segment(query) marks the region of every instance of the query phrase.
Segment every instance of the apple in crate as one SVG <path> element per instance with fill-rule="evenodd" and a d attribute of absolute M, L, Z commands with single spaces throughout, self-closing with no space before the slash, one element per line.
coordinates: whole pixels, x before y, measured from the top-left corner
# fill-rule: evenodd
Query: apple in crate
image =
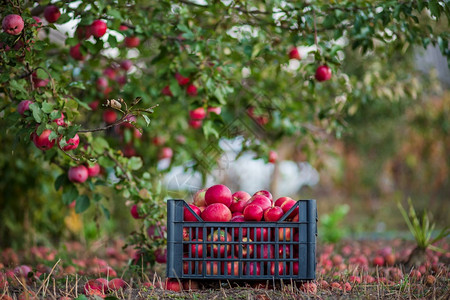
<path fill-rule="evenodd" d="M 224 275 L 230 275 L 239 276 L 239 262 L 237 258 L 236 257 L 228 256 L 228 260 L 224 263 Z"/>
<path fill-rule="evenodd" d="M 284 269 L 284 263 L 282 262 L 278 262 L 278 264 L 275 262 L 271 262 L 270 273 L 272 275 L 278 274 L 279 275 L 283 275 Z M 290 271 L 286 270 L 286 273 L 289 274 L 289 272 Z M 285 266 L 288 267 L 288 266 L 289 265 Z"/>
<path fill-rule="evenodd" d="M 220 242 L 231 242 L 232 240 L 231 235 L 223 230 L 217 230 L 212 233 L 214 234 L 209 234 L 207 238 L 207 241 L 211 241 L 216 242 L 215 244 L 207 246 L 208 250 L 208 253 L 214 257 L 222 257 L 222 258 L 229 254 L 231 249 L 231 245 L 228 245 Z"/>
<path fill-rule="evenodd" d="M 235 216 L 229 221 L 234 222 L 245 222 L 245 219 L 243 215 L 241 216 Z M 239 237 L 239 227 L 235 227 L 234 230 L 234 238 L 237 240 Z M 242 227 L 242 237 L 248 236 L 247 235 L 247 228 Z"/>
<path fill-rule="evenodd" d="M 208 205 L 204 211 L 201 214 L 202 219 L 207 222 L 228 222 L 232 219 L 232 214 L 230 210 L 225 204 L 221 203 L 215 203 Z"/>
<path fill-rule="evenodd" d="M 184 207 L 184 221 L 189 222 L 199 222 L 195 216 L 187 207 Z M 196 205 L 192 204 L 188 204 L 191 209 L 199 216 L 201 215 L 201 211 Z"/>
<path fill-rule="evenodd" d="M 261 221 L 263 217 L 263 209 L 261 206 L 254 204 L 250 204 L 245 207 L 243 214 L 246 221 Z"/>
<path fill-rule="evenodd" d="M 282 208 L 277 206 L 276 206 L 268 208 L 264 212 L 264 220 L 268 222 L 276 222 L 279 220 L 280 220 L 284 213 Z"/>
<path fill-rule="evenodd" d="M 263 190 L 256 192 L 253 196 L 257 195 L 261 195 L 267 197 L 272 203 L 273 199 L 272 194 L 268 191 L 264 190 Z"/>
<path fill-rule="evenodd" d="M 258 227 L 258 228 L 250 228 L 249 235 L 250 233 L 249 238 L 256 241 L 268 241 L 269 239 L 269 229 L 264 227 L 262 228 Z"/>
<path fill-rule="evenodd" d="M 262 258 L 266 259 L 270 258 L 274 258 L 275 254 L 275 250 L 274 245 L 271 245 L 266 244 L 262 245 L 257 245 L 255 250 L 258 258 Z"/>
<path fill-rule="evenodd" d="M 219 275 L 219 262 L 215 261 L 209 261 L 207 262 L 206 263 L 206 274 L 209 275 Z M 223 272 L 223 268 L 222 267 L 220 271 Z"/>
<path fill-rule="evenodd" d="M 221 203 L 228 207 L 231 205 L 232 201 L 232 194 L 229 188 L 224 185 L 214 185 L 207 189 L 206 193 L 205 194 L 205 201 L 207 205 L 210 205 L 216 203 Z"/>
<path fill-rule="evenodd" d="M 272 201 L 267 197 L 263 195 L 255 195 L 248 201 L 247 206 L 252 205 L 256 205 L 260 206 L 263 210 L 263 211 L 271 207 L 272 205 Z M 244 216 L 245 214 L 245 208 L 244 210 Z"/>
<path fill-rule="evenodd" d="M 205 194 L 207 189 L 206 188 L 204 189 L 198 190 L 194 196 L 194 201 L 193 199 L 194 204 L 198 207 L 206 207 L 207 205 L 205 201 Z"/>
<path fill-rule="evenodd" d="M 251 244 L 247 242 L 252 242 L 252 240 L 247 238 L 248 237 L 244 237 L 241 242 L 240 244 L 236 244 L 235 247 L 235 255 L 238 256 L 239 254 L 239 249 L 242 249 L 242 257 L 245 258 L 251 258 L 254 252 L 254 246 L 256 245 L 252 244 Z"/>
<path fill-rule="evenodd" d="M 246 265 L 245 271 L 246 275 L 261 275 L 261 271 L 260 262 L 247 262 Z"/>
<path fill-rule="evenodd" d="M 230 210 L 233 212 L 231 213 L 240 212 L 242 213 L 247 203 L 251 197 L 247 192 L 241 191 L 237 191 L 239 192 L 235 192 L 232 196 L 232 202 L 230 206 Z"/>
<path fill-rule="evenodd" d="M 288 227 L 284 227 L 282 228 L 278 228 L 278 233 L 279 241 L 290 241 L 294 238 L 292 238 L 293 228 Z"/>
<path fill-rule="evenodd" d="M 191 257 L 198 258 L 196 257 L 200 258 L 203 257 L 203 243 L 202 245 L 203 240 L 201 239 L 194 239 L 191 241 L 195 242 L 199 242 L 191 244 L 190 249 L 191 247 Z"/>

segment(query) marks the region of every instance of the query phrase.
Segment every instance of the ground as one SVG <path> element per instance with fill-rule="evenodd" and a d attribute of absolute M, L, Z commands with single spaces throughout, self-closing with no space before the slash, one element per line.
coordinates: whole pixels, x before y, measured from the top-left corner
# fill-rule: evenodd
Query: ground
<path fill-rule="evenodd" d="M 8 299 L 6 295 L 16 299 L 27 289 L 39 295 L 39 299 L 98 299 L 98 296 L 123 299 L 305 299 L 309 298 L 330 299 L 450 299 L 450 257 L 448 241 L 439 245 L 446 249 L 446 253 L 427 251 L 425 264 L 408 270 L 401 263 L 415 247 L 411 241 L 396 240 L 376 241 L 351 241 L 347 240 L 335 245 L 319 245 L 317 253 L 317 279 L 311 283 L 291 282 L 198 282 L 191 285 L 197 290 L 187 290 L 176 292 L 164 289 L 164 265 L 156 264 L 151 271 L 141 272 L 137 270 L 136 266 L 128 265 L 129 259 L 135 254 L 132 249 L 122 250 L 122 241 L 115 241 L 106 247 L 100 243 L 84 247 L 78 243 L 66 243 L 62 250 L 58 251 L 44 247 L 34 247 L 29 250 L 16 253 L 10 249 L 3 249 L 0 267 L 0 299 Z M 85 290 L 86 281 L 104 277 L 110 281 L 115 277 L 124 278 L 126 286 L 113 291 Z M 27 277 L 21 276 L 28 273 Z M 31 267 L 31 273 L 27 267 Z"/>

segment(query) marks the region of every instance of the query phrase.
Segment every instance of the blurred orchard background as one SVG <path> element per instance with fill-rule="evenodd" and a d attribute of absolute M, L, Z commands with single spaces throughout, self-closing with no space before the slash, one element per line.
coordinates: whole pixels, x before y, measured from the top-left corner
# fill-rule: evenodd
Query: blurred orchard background
<path fill-rule="evenodd" d="M 34 245 L 61 246 L 64 241 L 79 241 L 88 247 L 95 242 L 130 238 L 130 232 L 145 234 L 146 227 L 165 220 L 165 200 L 172 198 L 191 200 L 197 189 L 220 183 L 228 185 L 233 191 L 244 190 L 251 194 L 262 189 L 269 189 L 275 197 L 289 196 L 295 199 L 316 199 L 319 211 L 319 243 L 337 241 L 343 238 L 412 238 L 397 208 L 397 202 L 411 198 L 418 212 L 428 211 L 437 228 L 447 225 L 450 206 L 450 76 L 448 60 L 442 53 L 448 53 L 448 18 L 443 17 L 446 4 L 439 2 L 438 8 L 392 1 L 341 1 L 340 8 L 321 0 L 309 5 L 274 1 L 251 1 L 247 6 L 224 0 L 215 4 L 193 0 L 174 3 L 167 1 L 142 1 L 131 7 L 120 1 L 2 1 L 1 15 L 22 14 L 26 24 L 21 40 L 27 45 L 14 48 L 18 41 L 2 32 L 0 110 L 0 247 L 26 248 Z M 143 129 L 142 137 L 134 129 L 121 124 L 100 133 L 80 134 L 80 146 L 72 155 L 82 160 L 77 162 L 57 149 L 42 152 L 29 141 L 29 135 L 44 114 L 53 127 L 54 110 L 64 113 L 68 126 L 62 131 L 55 126 L 50 129 L 70 138 L 80 129 L 102 127 L 125 116 L 118 113 L 112 122 L 105 120 L 105 100 L 122 98 L 129 104 L 137 97 L 142 97 L 142 108 L 155 107 L 148 126 L 147 119 L 137 114 L 136 126 Z M 66 179 L 68 167 L 89 161 L 99 163 L 103 167 L 102 179 L 76 186 Z M 76 31 L 97 19 L 103 19 L 109 28 L 101 38 L 76 35 Z M 221 107 L 220 115 L 209 114 L 198 129 L 189 120 L 189 111 L 199 107 Z M 43 10 L 49 3 L 58 6 L 62 14 L 58 21 L 49 24 L 43 16 Z M 322 82 L 314 80 L 316 67 L 327 63 L 332 69 L 332 79 Z M 39 104 L 24 119 L 16 111 L 17 103 L 29 99 Z M 131 218 L 130 209 L 137 202 L 142 213 L 151 213 L 144 222 Z M 188 77 L 196 90 L 187 93 L 174 74 Z M 39 77 L 50 80 L 46 85 L 29 84 L 32 71 Z M 123 45 L 125 37 L 139 37 L 140 45 L 131 48 Z M 70 55 L 68 49 L 80 44 L 83 60 Z M 126 60 L 133 62 L 130 71 L 120 70 L 120 63 Z M 291 48 L 296 46 L 301 59 L 289 59 Z M 99 87 L 99 78 L 107 78 L 108 92 Z M 40 16 L 42 28 L 36 30 L 32 16 Z M 164 146 L 173 150 L 169 156 L 160 155 Z M 132 166 L 125 173 L 118 163 Z M 274 15 L 248 11 L 277 11 Z M 75 200 L 81 203 L 75 208 L 67 204 Z M 136 184 L 123 183 L 132 176 Z M 338 24 L 354 24 L 343 30 Z M 132 193 L 135 186 L 144 194 Z M 269 160 L 271 150 L 278 158 Z M 373 21 L 373 14 L 379 14 L 379 20 Z M 421 26 L 414 26 L 413 15 Z"/>

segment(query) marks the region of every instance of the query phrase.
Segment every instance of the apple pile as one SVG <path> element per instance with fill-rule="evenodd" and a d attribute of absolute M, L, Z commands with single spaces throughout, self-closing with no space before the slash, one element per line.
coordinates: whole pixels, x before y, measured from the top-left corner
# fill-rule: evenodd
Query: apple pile
<path fill-rule="evenodd" d="M 299 240 L 298 225 L 286 223 L 286 225 L 274 227 L 264 226 L 264 222 L 278 222 L 297 202 L 289 197 L 282 197 L 274 201 L 270 192 L 263 190 L 256 192 L 253 196 L 243 191 L 232 193 L 229 188 L 224 185 L 214 185 L 207 189 L 200 190 L 196 193 L 192 204 L 187 204 L 204 222 L 248 222 L 242 226 L 234 226 L 198 227 L 192 226 L 183 228 L 184 251 L 183 274 L 203 274 L 204 267 L 206 275 L 240 275 L 240 260 L 241 262 L 242 275 L 259 275 L 263 274 L 298 275 L 299 266 L 298 262 Z M 184 211 L 184 222 L 202 222 L 185 206 Z M 285 221 L 299 222 L 298 206 L 286 216 Z M 206 261 L 206 265 L 197 259 L 203 257 Z M 262 225 L 255 227 L 255 223 Z M 278 247 L 274 246 L 279 243 Z"/>
<path fill-rule="evenodd" d="M 190 208 L 205 221 L 210 222 L 230 222 L 257 221 L 276 222 L 296 204 L 295 200 L 289 197 L 282 197 L 274 201 L 270 192 L 265 190 L 258 191 L 252 196 L 244 191 L 238 191 L 232 194 L 229 188 L 224 185 L 214 185 L 207 189 L 200 189 L 194 196 L 193 204 L 189 204 Z M 186 208 L 184 210 L 184 221 L 198 221 L 196 217 Z M 298 222 L 298 207 L 285 219 Z"/>

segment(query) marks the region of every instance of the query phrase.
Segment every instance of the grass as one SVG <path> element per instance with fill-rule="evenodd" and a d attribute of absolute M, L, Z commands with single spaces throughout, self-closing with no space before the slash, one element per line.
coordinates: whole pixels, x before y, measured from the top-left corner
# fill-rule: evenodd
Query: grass
<path fill-rule="evenodd" d="M 313 282 L 317 285 L 317 292 L 307 294 L 302 283 L 292 282 L 250 282 L 208 281 L 200 282 L 200 289 L 195 291 L 187 290 L 180 292 L 173 292 L 161 288 L 164 278 L 158 275 L 165 273 L 160 269 L 155 273 L 130 272 L 128 267 L 121 269 L 117 277 L 124 277 L 128 285 L 126 289 L 107 293 L 109 299 L 193 299 L 197 300 L 224 299 L 331 299 L 450 299 L 450 256 L 448 252 L 439 257 L 439 262 L 428 261 L 423 267 L 421 276 L 417 278 L 416 270 L 409 272 L 401 264 L 391 267 L 375 267 L 370 264 L 366 266 L 355 265 L 350 262 L 354 254 L 345 254 L 343 248 L 350 245 L 355 253 L 372 251 L 367 257 L 377 255 L 376 249 L 381 249 L 387 245 L 396 245 L 394 251 L 398 253 L 413 247 L 412 243 L 389 241 L 377 241 L 373 242 L 361 241 L 348 241 L 340 245 L 318 247 L 317 279 Z M 15 276 L 3 290 L 0 287 L 0 300 L 4 294 L 16 299 L 24 291 L 32 291 L 41 299 L 60 299 L 65 296 L 74 299 L 101 299 L 97 296 L 84 297 L 84 284 L 90 279 L 99 277 L 94 274 L 81 275 L 84 271 L 79 269 L 77 273 L 71 274 L 65 274 L 61 271 L 64 260 L 58 259 L 47 267 L 48 272 L 32 280 Z M 336 255 L 342 255 L 344 261 L 326 269 L 323 256 L 328 253 L 330 260 Z M 350 275 L 357 276 L 362 279 L 367 275 L 374 276 L 375 282 L 351 283 Z M 338 283 L 340 288 L 326 287 L 324 280 L 327 284 Z M 351 284 L 351 290 L 341 289 L 344 283 Z M 435 254 L 429 251 L 429 259 L 433 258 Z M 143 283 L 151 283 L 152 288 L 146 287 Z M 448 249 L 448 244 L 444 244 L 444 248 Z"/>

